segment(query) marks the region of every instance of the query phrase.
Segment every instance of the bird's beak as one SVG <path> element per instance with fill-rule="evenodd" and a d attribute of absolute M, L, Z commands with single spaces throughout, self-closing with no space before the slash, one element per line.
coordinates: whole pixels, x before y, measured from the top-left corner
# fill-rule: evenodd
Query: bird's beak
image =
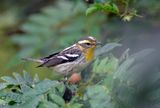
<path fill-rule="evenodd" d="M 96 42 L 97 47 L 98 45 L 102 46 L 102 43 L 99 41 Z"/>

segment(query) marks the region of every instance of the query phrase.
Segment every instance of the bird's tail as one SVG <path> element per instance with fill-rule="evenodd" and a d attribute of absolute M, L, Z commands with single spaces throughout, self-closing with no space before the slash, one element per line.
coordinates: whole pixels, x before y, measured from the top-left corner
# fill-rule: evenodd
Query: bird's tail
<path fill-rule="evenodd" d="M 27 58 L 22 58 L 22 60 L 29 61 L 31 61 L 39 63 L 43 63 L 43 61 L 39 59 Z"/>

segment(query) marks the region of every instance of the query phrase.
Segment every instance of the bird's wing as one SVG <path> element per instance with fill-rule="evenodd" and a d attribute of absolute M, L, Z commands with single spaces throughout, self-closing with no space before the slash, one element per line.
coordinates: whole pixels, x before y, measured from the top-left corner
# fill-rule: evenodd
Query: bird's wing
<path fill-rule="evenodd" d="M 57 53 L 54 53 L 48 56 L 42 58 L 39 60 L 45 61 L 43 62 L 47 61 L 56 55 L 60 53 L 59 52 L 55 52 Z"/>
<path fill-rule="evenodd" d="M 82 52 L 78 49 L 73 48 L 69 49 L 68 49 L 58 53 L 56 53 L 44 58 L 41 59 L 44 60 L 44 63 L 38 66 L 39 67 L 43 67 L 43 66 L 47 67 L 51 67 L 61 64 L 74 61 L 81 56 Z"/>

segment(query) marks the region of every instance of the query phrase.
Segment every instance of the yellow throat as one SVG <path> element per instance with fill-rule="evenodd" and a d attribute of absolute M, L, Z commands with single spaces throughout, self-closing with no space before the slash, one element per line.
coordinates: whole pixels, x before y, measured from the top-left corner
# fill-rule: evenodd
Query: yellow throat
<path fill-rule="evenodd" d="M 77 45 L 81 50 L 82 51 L 83 51 L 85 58 L 86 61 L 88 62 L 92 61 L 94 57 L 94 53 L 96 46 L 92 47 L 88 49 L 85 49 L 81 46 L 77 44 Z"/>
<path fill-rule="evenodd" d="M 88 62 L 92 61 L 94 57 L 94 53 L 95 47 L 91 47 L 93 48 L 90 48 L 86 50 L 84 56 L 85 54 L 85 58 L 87 62 Z"/>

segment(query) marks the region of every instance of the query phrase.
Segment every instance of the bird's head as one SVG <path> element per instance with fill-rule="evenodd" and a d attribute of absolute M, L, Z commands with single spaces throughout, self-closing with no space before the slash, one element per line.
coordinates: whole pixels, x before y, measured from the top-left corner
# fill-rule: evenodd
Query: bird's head
<path fill-rule="evenodd" d="M 85 37 L 78 41 L 77 44 L 82 50 L 85 50 L 86 48 L 86 50 L 91 48 L 95 48 L 97 45 L 101 45 L 101 43 L 97 41 L 94 37 L 90 36 L 86 37 Z"/>
<path fill-rule="evenodd" d="M 86 59 L 87 60 L 89 61 L 93 59 L 94 55 L 94 51 L 96 47 L 96 46 L 101 45 L 101 43 L 97 41 L 94 37 L 90 36 L 86 37 L 85 37 L 78 41 L 76 45 L 84 52 Z"/>

